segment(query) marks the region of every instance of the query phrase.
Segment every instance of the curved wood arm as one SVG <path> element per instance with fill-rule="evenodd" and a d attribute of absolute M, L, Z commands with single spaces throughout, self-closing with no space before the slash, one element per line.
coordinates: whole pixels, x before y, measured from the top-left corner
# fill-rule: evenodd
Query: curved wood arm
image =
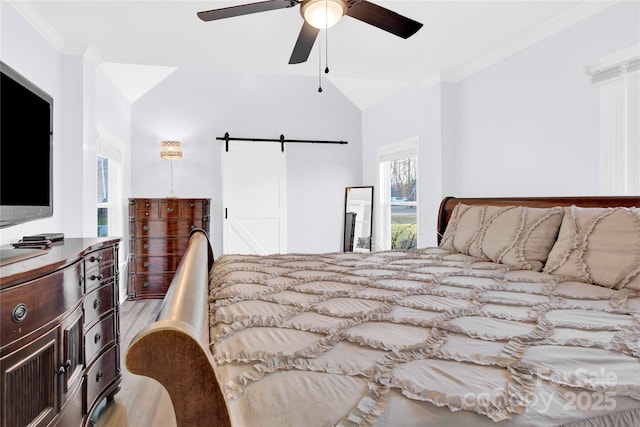
<path fill-rule="evenodd" d="M 135 336 L 126 352 L 125 361 L 127 369 L 132 373 L 153 378 L 162 384 L 168 392 L 174 408 L 178 427 L 218 426 L 223 427 L 231 427 L 228 410 L 213 369 L 213 359 L 209 350 L 208 295 L 208 276 L 213 263 L 213 256 L 206 232 L 199 230 L 192 233 L 187 249 L 179 265 L 163 304 L 158 320 L 145 328 Z"/>

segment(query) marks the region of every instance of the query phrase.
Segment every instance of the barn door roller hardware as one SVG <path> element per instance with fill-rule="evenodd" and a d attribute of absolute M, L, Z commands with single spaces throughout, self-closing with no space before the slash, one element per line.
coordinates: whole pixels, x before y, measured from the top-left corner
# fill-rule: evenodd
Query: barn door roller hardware
<path fill-rule="evenodd" d="M 284 135 L 280 135 L 280 139 L 256 138 L 245 138 L 231 137 L 227 131 L 223 137 L 216 137 L 216 140 L 220 140 L 225 141 L 225 151 L 229 152 L 229 141 L 240 141 L 263 142 L 276 142 L 281 144 L 281 151 L 284 152 L 284 143 L 299 143 L 322 144 L 348 144 L 348 141 L 338 141 L 316 140 L 305 140 L 289 139 L 285 139 Z"/>

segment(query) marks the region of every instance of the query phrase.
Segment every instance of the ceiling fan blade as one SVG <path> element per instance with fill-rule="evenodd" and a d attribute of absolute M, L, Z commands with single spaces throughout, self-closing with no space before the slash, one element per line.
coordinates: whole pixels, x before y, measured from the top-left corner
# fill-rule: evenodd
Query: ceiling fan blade
<path fill-rule="evenodd" d="M 348 2 L 348 7 L 346 15 L 354 18 L 396 35 L 405 39 L 416 33 L 423 25 L 423 24 L 365 0 L 353 2 Z"/>
<path fill-rule="evenodd" d="M 312 26 L 305 21 L 300 32 L 292 53 L 288 64 L 296 64 L 306 62 L 311 51 L 320 30 Z"/>
<path fill-rule="evenodd" d="M 244 15 L 278 9 L 292 7 L 299 3 L 295 0 L 271 0 L 241 5 L 205 11 L 198 12 L 197 15 L 202 21 L 209 21 Z"/>

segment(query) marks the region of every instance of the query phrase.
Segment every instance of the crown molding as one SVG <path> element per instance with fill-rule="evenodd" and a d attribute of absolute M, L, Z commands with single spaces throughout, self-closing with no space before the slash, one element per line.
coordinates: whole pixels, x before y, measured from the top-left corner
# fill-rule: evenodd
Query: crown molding
<path fill-rule="evenodd" d="M 76 55 L 81 56 L 90 63 L 97 66 L 103 62 L 103 61 L 94 48 L 90 46 L 67 43 L 63 37 L 58 33 L 40 13 L 29 1 L 19 0 L 6 0 L 32 27 L 42 35 L 44 39 L 56 49 L 60 53 L 66 55 Z"/>
<path fill-rule="evenodd" d="M 461 66 L 449 69 L 442 73 L 442 81 L 457 82 L 478 72 L 518 52 L 543 40 L 619 2 L 621 0 L 607 0 L 603 1 L 584 1 L 576 6 L 538 26 L 538 27 L 515 38 L 498 48 L 484 55 Z"/>
<path fill-rule="evenodd" d="M 65 41 L 61 35 L 55 30 L 30 2 L 22 0 L 6 0 L 6 3 L 10 4 L 17 12 L 41 34 L 56 50 L 61 51 L 65 45 Z"/>

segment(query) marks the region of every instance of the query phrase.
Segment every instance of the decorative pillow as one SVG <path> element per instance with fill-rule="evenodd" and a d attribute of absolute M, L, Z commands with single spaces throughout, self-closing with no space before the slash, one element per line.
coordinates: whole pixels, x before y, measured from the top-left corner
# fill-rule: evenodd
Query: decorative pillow
<path fill-rule="evenodd" d="M 459 252 L 470 256 L 469 247 L 482 226 L 482 216 L 484 206 L 470 206 L 459 202 L 454 208 L 439 247 L 445 249 Z"/>
<path fill-rule="evenodd" d="M 478 237 L 483 253 L 495 262 L 506 264 L 518 269 L 526 270 L 541 271 L 554 244 L 558 235 L 564 212 L 561 207 L 547 208 L 535 208 L 519 206 L 513 207 L 487 209 L 484 227 Z"/>
<path fill-rule="evenodd" d="M 544 272 L 610 288 L 619 289 L 628 288 L 640 291 L 640 209 L 619 207 L 615 208 L 583 208 L 573 206 L 566 207 L 557 242 L 551 250 Z"/>
<path fill-rule="evenodd" d="M 520 206 L 501 207 L 484 205 L 474 206 L 460 204 L 455 207 L 442 240 L 440 247 L 483 259 L 505 264 L 521 269 L 540 271 L 556 239 L 563 216 L 563 209 L 559 207 L 545 209 Z"/>

